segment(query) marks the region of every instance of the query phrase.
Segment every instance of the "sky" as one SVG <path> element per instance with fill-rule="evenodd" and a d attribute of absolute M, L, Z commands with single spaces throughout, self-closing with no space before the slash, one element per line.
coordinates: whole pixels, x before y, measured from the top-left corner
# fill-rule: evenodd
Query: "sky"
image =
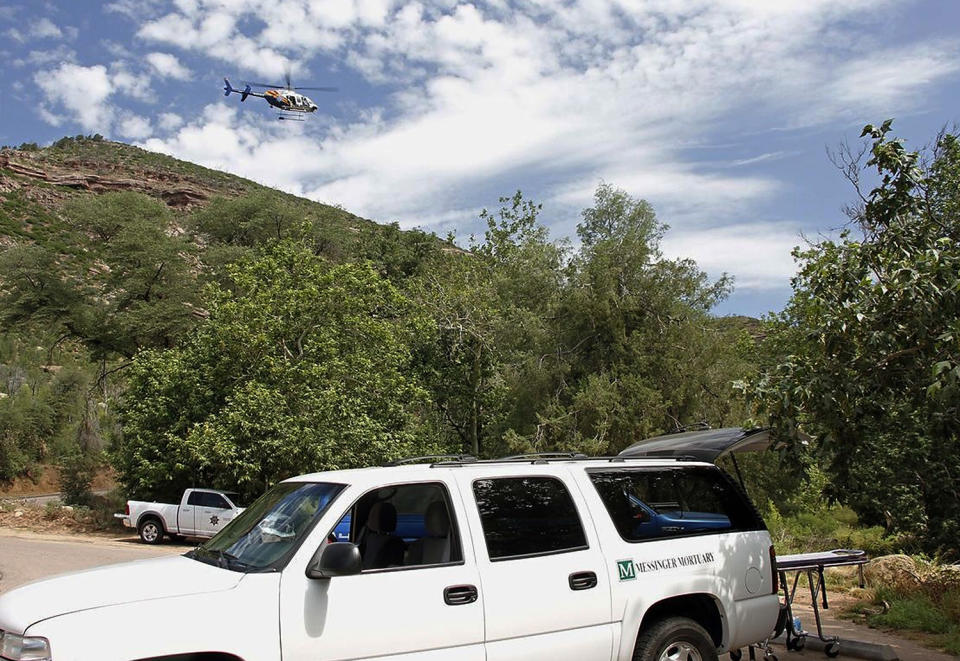
<path fill-rule="evenodd" d="M 0 5 L 0 53 L 5 91 L 0 97 L 0 144 L 47 143 L 66 135 L 95 133 L 224 170 L 376 220 L 466 238 L 483 232 L 477 214 L 517 190 L 543 205 L 542 219 L 555 239 L 576 239 L 576 223 L 602 181 L 649 201 L 669 228 L 661 247 L 668 258 L 693 258 L 710 276 L 733 275 L 736 289 L 716 313 L 758 315 L 782 309 L 790 294 L 794 245 L 837 233 L 848 221 L 842 209 L 855 195 L 826 154 L 845 141 L 857 147 L 862 126 L 895 117 L 894 130 L 912 148 L 922 148 L 942 127 L 960 121 L 960 7 L 956 0 L 475 0 L 114 0 L 105 2 L 24 0 Z M 262 99 L 223 96 L 223 80 L 279 83 L 287 71 L 298 85 L 336 86 L 337 93 L 307 92 L 320 108 L 304 123 L 284 122 Z"/>

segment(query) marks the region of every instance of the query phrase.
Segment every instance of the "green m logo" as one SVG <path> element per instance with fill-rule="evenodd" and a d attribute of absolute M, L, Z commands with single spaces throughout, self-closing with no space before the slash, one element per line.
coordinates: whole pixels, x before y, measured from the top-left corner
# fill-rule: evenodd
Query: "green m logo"
<path fill-rule="evenodd" d="M 622 581 L 636 579 L 634 562 L 631 560 L 623 560 L 617 561 L 617 565 L 619 574 L 619 580 Z"/>

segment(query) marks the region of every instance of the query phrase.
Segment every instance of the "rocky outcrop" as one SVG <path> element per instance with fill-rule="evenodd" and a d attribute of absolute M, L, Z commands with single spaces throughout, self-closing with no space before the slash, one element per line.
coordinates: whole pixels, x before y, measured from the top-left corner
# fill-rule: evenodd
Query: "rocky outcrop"
<path fill-rule="evenodd" d="M 53 185 L 97 193 L 130 190 L 144 193 L 160 198 L 171 207 L 180 208 L 189 208 L 205 202 L 211 197 L 209 192 L 195 185 L 183 181 L 176 177 L 145 177 L 141 179 L 110 177 L 90 172 L 78 171 L 67 172 L 48 167 L 40 168 L 12 159 L 8 153 L 0 153 L 0 167 L 17 175 L 46 182 Z"/>

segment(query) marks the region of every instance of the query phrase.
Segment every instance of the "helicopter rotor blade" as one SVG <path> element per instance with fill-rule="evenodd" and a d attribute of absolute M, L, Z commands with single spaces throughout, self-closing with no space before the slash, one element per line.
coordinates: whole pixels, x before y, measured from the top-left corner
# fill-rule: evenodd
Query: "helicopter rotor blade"
<path fill-rule="evenodd" d="M 250 85 L 254 87 L 271 88 L 280 89 L 284 89 L 283 85 L 279 84 L 268 84 L 249 81 L 244 81 L 243 80 L 244 84 Z"/>
<path fill-rule="evenodd" d="M 292 89 L 299 90 L 321 91 L 326 92 L 334 92 L 338 91 L 338 87 L 296 87 Z"/>

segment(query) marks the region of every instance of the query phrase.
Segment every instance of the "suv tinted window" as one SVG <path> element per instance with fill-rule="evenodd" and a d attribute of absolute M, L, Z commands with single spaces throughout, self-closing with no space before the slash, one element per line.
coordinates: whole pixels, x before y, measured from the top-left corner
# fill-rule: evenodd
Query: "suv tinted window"
<path fill-rule="evenodd" d="M 490 559 L 495 560 L 577 550 L 587 548 L 586 538 L 574 503 L 564 484 L 559 479 L 548 477 L 524 477 L 520 478 L 496 478 L 475 480 L 473 487 Z"/>
<path fill-rule="evenodd" d="M 593 470 L 588 473 L 621 536 L 631 542 L 670 537 L 764 529 L 764 524 L 753 508 L 733 486 L 721 471 L 706 467 L 672 467 L 622 470 Z"/>

